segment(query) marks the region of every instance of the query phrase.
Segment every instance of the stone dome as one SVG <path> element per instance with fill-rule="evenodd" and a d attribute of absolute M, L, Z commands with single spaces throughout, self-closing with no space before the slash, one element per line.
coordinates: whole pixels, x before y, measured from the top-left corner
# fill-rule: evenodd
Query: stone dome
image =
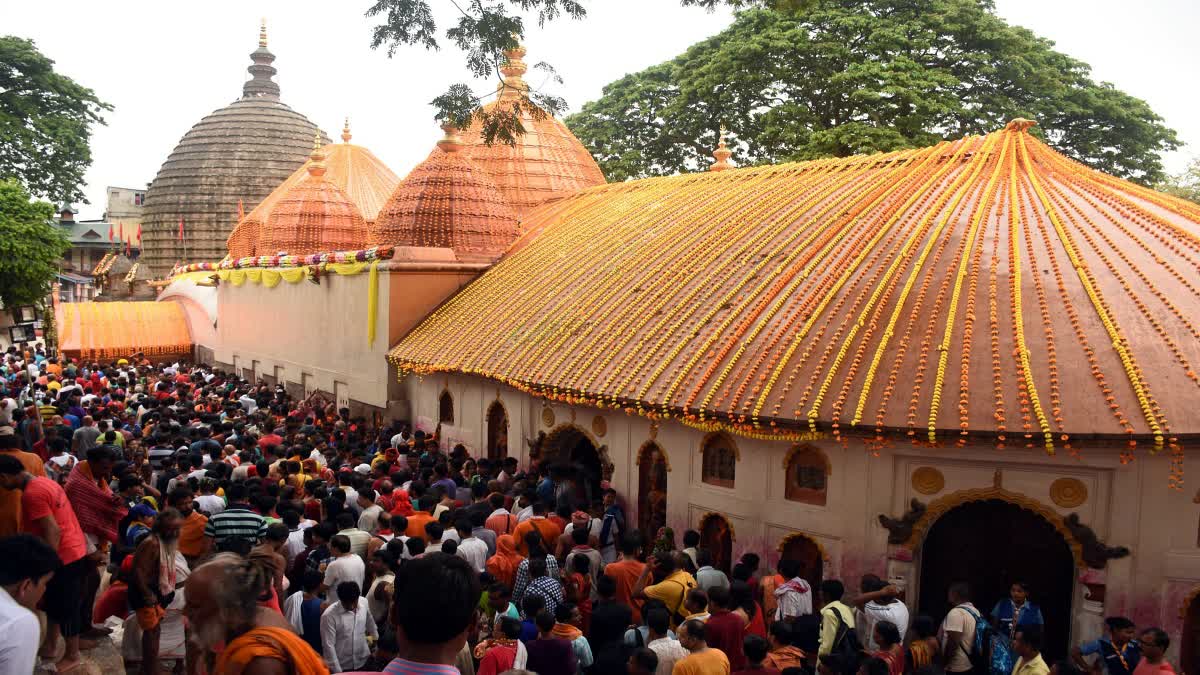
<path fill-rule="evenodd" d="M 143 228 L 142 259 L 156 275 L 166 275 L 176 262 L 217 261 L 225 255 L 226 239 L 238 221 L 239 207 L 248 212 L 306 161 L 317 126 L 279 100 L 279 85 L 272 80 L 274 55 L 267 49 L 265 27 L 248 69 L 253 78 L 245 83 L 241 98 L 203 118 L 185 134 L 161 168 L 147 191 Z M 184 241 L 178 241 L 179 220 L 183 219 Z M 329 139 L 321 133 L 324 143 Z"/>
<path fill-rule="evenodd" d="M 449 125 L 443 127 L 447 135 L 423 162 L 413 169 L 397 187 L 380 213 L 370 238 L 377 243 L 404 246 L 452 248 L 460 258 L 497 259 L 518 236 L 518 221 L 515 211 L 508 205 L 502 192 L 483 171 L 466 157 L 457 130 Z"/>
<path fill-rule="evenodd" d="M 474 124 L 464 133 L 465 155 L 494 182 L 519 217 L 523 219 L 533 207 L 550 199 L 567 196 L 585 188 L 605 184 L 605 178 L 594 158 L 563 122 L 549 115 L 538 118 L 523 110 L 519 117 L 525 133 L 512 146 L 498 142 L 489 146 L 483 141 L 478 124 Z M 483 106 L 488 113 L 500 106 L 511 105 L 528 87 L 522 77 L 527 69 L 523 59 L 526 52 L 522 46 L 506 53 L 506 60 L 501 69 L 504 79 L 498 98 Z"/>
<path fill-rule="evenodd" d="M 344 191 L 362 215 L 370 229 L 384 205 L 400 182 L 400 178 L 367 148 L 350 142 L 351 137 L 348 119 L 341 135 L 343 142 L 324 147 L 325 178 Z M 229 255 L 234 259 L 256 255 L 260 232 L 271 211 L 281 198 L 309 175 L 307 162 L 277 187 L 240 221 L 229 236 L 227 242 Z M 367 244 L 363 240 L 357 248 L 363 248 Z"/>
<path fill-rule="evenodd" d="M 365 219 L 345 191 L 326 177 L 325 157 L 318 142 L 313 149 L 307 177 L 292 187 L 274 204 L 261 228 L 256 249 L 261 256 L 282 253 L 294 255 L 308 255 L 314 253 L 361 249 L 367 243 L 368 233 Z"/>

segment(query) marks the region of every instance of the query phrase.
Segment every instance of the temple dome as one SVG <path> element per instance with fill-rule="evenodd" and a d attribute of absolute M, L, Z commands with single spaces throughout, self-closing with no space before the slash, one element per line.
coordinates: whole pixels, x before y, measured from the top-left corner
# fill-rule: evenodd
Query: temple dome
<path fill-rule="evenodd" d="M 245 83 L 241 98 L 203 118 L 185 134 L 161 168 L 147 191 L 141 258 L 158 276 L 167 273 L 176 262 L 217 260 L 225 255 L 225 240 L 237 222 L 240 205 L 249 211 L 305 162 L 317 126 L 279 100 L 279 85 L 272 80 L 274 55 L 267 49 L 264 27 L 249 70 L 253 78 Z M 181 218 L 184 231 L 184 242 L 177 239 Z"/>
<path fill-rule="evenodd" d="M 465 156 L 463 144 L 455 128 L 445 125 L 446 136 L 423 162 L 413 169 L 398 186 L 379 215 L 371 237 L 377 243 L 403 246 L 452 248 L 460 258 L 498 258 L 518 236 L 518 223 L 515 211 L 508 205 L 502 192 L 481 169 Z"/>
<path fill-rule="evenodd" d="M 324 146 L 325 178 L 343 191 L 357 208 L 366 222 L 369 231 L 381 209 L 400 182 L 400 178 L 366 147 L 352 143 L 348 120 L 342 132 L 342 143 Z M 310 159 L 277 187 L 240 221 L 229 236 L 227 242 L 229 254 L 234 259 L 258 254 L 257 246 L 261 229 L 275 205 L 292 188 L 309 176 Z M 363 248 L 368 243 L 364 240 L 356 248 Z M 276 251 L 263 251 L 268 255 Z"/>
<path fill-rule="evenodd" d="M 784 440 L 853 434 L 873 444 L 900 439 L 953 444 L 959 441 L 1062 448 L 1095 442 L 1165 445 L 1200 434 L 1200 418 L 1194 411 L 1200 385 L 1200 206 L 1103 174 L 1056 152 L 1027 131 L 1032 122 L 1016 119 L 1006 129 L 923 148 L 881 154 L 644 179 L 601 186 L 543 206 L 522 222 L 523 236 L 502 261 L 458 293 L 397 344 L 389 359 L 404 372 L 422 374 L 445 371 L 487 377 L 555 400 L 676 418 L 686 424 Z"/>
<path fill-rule="evenodd" d="M 489 146 L 483 141 L 478 124 L 474 124 L 464 132 L 465 155 L 488 175 L 520 218 L 524 218 L 532 208 L 548 200 L 569 195 L 585 188 L 605 184 L 605 179 L 594 158 L 563 122 L 549 115 L 539 119 L 523 110 L 519 118 L 525 131 L 512 146 L 498 142 Z M 527 69 L 523 59 L 526 49 L 519 47 L 506 53 L 506 60 L 501 69 L 504 79 L 497 98 L 484 106 L 485 111 L 491 112 L 500 106 L 511 105 L 528 87 L 522 77 Z"/>
<path fill-rule="evenodd" d="M 266 221 L 261 228 L 256 249 L 258 255 L 273 255 L 277 253 L 296 255 L 359 249 L 367 245 L 367 226 L 363 215 L 344 190 L 327 178 L 323 152 L 318 141 L 314 146 L 306 177 L 288 189 L 271 208 Z"/>

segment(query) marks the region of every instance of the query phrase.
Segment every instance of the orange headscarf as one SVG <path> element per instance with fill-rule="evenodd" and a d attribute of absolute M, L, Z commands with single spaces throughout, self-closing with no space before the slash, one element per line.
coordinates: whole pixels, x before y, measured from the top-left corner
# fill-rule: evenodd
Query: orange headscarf
<path fill-rule="evenodd" d="M 218 657 L 214 671 L 226 675 L 240 675 L 248 664 L 256 658 L 266 658 L 283 662 L 288 673 L 292 675 L 329 675 L 329 670 L 323 661 L 303 639 L 293 632 L 282 628 L 265 626 L 255 628 L 233 640 Z"/>
<path fill-rule="evenodd" d="M 523 559 L 516 551 L 516 541 L 512 535 L 504 534 L 497 538 L 497 553 L 486 560 L 486 568 L 495 578 L 512 588 L 515 582 L 518 568 Z"/>
<path fill-rule="evenodd" d="M 409 495 L 405 490 L 396 487 L 391 494 L 393 505 L 391 510 L 391 514 L 407 517 L 411 517 L 414 514 Z"/>

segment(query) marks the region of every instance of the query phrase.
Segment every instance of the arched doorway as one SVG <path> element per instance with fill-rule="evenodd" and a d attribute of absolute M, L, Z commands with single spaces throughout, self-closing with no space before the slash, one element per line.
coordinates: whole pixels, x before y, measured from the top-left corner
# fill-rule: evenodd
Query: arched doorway
<path fill-rule="evenodd" d="M 1183 624 L 1180 649 L 1182 669 L 1178 672 L 1185 673 L 1195 673 L 1200 672 L 1200 588 L 1189 596 L 1189 600 L 1183 609 Z"/>
<path fill-rule="evenodd" d="M 492 460 L 499 460 L 505 458 L 508 454 L 507 444 L 508 430 L 508 415 L 503 405 L 498 399 L 490 405 L 487 412 L 487 457 Z"/>
<path fill-rule="evenodd" d="M 812 588 L 819 588 L 823 577 L 824 554 L 814 540 L 805 535 L 797 533 L 787 536 L 780 544 L 780 560 L 797 560 L 802 564 L 800 576 L 806 580 Z"/>
<path fill-rule="evenodd" d="M 711 552 L 714 560 L 713 566 L 727 573 L 731 571 L 732 559 L 733 528 L 725 517 L 715 513 L 709 513 L 702 518 L 700 526 L 701 540 L 700 547 Z"/>
<path fill-rule="evenodd" d="M 640 449 L 638 457 L 639 476 L 638 497 L 638 526 L 644 536 L 654 537 L 660 528 L 666 526 L 667 508 L 667 465 L 665 455 L 661 447 L 653 441 L 649 441 Z"/>
<path fill-rule="evenodd" d="M 600 485 L 604 476 L 604 472 L 599 450 L 583 430 L 573 425 L 565 425 L 551 432 L 543 445 L 541 459 L 544 465 L 549 467 L 552 475 L 561 476 L 575 484 L 572 508 L 587 507 L 601 498 Z"/>
<path fill-rule="evenodd" d="M 957 581 L 970 583 L 973 603 L 986 618 L 997 602 L 1008 596 L 1011 583 L 1018 579 L 1029 585 L 1031 600 L 1041 607 L 1045 623 L 1045 646 L 1042 652 L 1049 662 L 1066 657 L 1072 620 L 1071 610 L 1076 563 L 1070 547 L 1056 528 L 1041 515 L 1000 498 L 963 503 L 949 510 L 931 526 L 920 549 L 920 584 L 919 613 L 930 615 L 940 622 L 950 608 L 947 597 L 949 585 Z"/>

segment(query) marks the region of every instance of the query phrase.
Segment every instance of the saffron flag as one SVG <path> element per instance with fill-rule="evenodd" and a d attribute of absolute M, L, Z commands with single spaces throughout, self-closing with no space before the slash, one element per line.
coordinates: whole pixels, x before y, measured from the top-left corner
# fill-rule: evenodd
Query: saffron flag
<path fill-rule="evenodd" d="M 238 220 L 239 222 L 244 219 L 245 215 L 243 201 L 239 198 L 238 205 Z"/>
<path fill-rule="evenodd" d="M 177 239 L 182 242 L 184 238 L 184 221 L 182 217 L 180 217 L 178 228 Z"/>
<path fill-rule="evenodd" d="M 110 225 L 108 231 L 108 239 L 111 243 L 113 241 L 114 235 L 112 224 L 110 222 Z"/>
<path fill-rule="evenodd" d="M 137 225 L 136 238 L 140 246 L 142 239 L 142 227 L 140 223 Z"/>
<path fill-rule="evenodd" d="M 124 235 L 123 226 L 123 222 L 118 221 L 118 239 L 122 241 L 125 239 Z"/>

